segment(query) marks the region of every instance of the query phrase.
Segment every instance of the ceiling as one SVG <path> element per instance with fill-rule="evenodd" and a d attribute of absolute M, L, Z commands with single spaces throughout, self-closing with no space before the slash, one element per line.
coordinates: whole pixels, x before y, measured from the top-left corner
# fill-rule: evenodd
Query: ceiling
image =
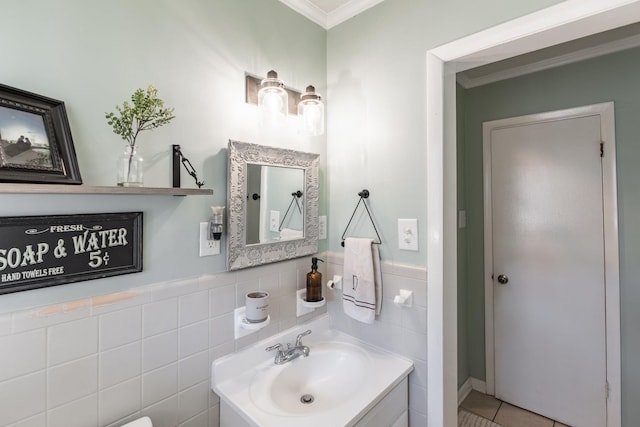
<path fill-rule="evenodd" d="M 305 16 L 309 19 L 327 29 L 347 20 L 385 0 L 280 0 L 280 1 L 299 13 Z"/>

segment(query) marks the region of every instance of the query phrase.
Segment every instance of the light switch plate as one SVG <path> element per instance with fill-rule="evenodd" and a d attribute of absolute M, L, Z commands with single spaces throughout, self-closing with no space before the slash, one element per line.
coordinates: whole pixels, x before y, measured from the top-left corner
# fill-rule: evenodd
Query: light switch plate
<path fill-rule="evenodd" d="M 319 236 L 319 240 L 325 240 L 327 237 L 327 217 L 323 215 L 319 217 L 319 230 L 318 232 Z"/>
<path fill-rule="evenodd" d="M 418 251 L 418 228 L 417 219 L 398 219 L 398 245 L 400 250 Z"/>
<path fill-rule="evenodd" d="M 220 255 L 220 240 L 208 240 L 208 230 L 209 222 L 200 222 L 199 225 L 199 256 L 201 257 L 215 255 Z"/>

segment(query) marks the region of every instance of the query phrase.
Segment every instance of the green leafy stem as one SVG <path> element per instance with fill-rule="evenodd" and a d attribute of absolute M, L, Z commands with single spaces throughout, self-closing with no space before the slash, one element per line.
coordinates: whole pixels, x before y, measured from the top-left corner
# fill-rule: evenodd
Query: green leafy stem
<path fill-rule="evenodd" d="M 116 106 L 117 114 L 113 112 L 106 113 L 105 117 L 115 133 L 128 143 L 131 147 L 135 147 L 137 137 L 142 131 L 154 129 L 169 123 L 175 116 L 173 115 L 174 109 L 165 107 L 163 101 L 157 97 L 158 91 L 154 86 L 149 85 L 146 90 L 141 89 L 137 89 L 131 97 L 131 104 L 127 100 L 120 106 Z"/>

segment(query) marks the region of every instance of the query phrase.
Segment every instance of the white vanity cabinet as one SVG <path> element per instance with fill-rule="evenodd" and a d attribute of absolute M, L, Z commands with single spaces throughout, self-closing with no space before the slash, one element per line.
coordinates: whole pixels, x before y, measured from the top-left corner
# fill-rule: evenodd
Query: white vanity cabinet
<path fill-rule="evenodd" d="M 390 391 L 387 395 L 359 420 L 354 425 L 354 427 L 408 427 L 408 377 L 404 377 L 403 381 Z"/>

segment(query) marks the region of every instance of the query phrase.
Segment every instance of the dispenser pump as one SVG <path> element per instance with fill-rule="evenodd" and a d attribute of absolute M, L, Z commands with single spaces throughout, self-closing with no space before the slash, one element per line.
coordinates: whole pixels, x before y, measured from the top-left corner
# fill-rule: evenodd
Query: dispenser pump
<path fill-rule="evenodd" d="M 323 260 L 316 257 L 312 257 L 312 262 L 311 271 L 307 273 L 306 280 L 306 302 L 318 302 L 323 300 L 322 293 L 322 274 L 317 271 L 318 266 L 317 261 L 325 262 Z"/>

